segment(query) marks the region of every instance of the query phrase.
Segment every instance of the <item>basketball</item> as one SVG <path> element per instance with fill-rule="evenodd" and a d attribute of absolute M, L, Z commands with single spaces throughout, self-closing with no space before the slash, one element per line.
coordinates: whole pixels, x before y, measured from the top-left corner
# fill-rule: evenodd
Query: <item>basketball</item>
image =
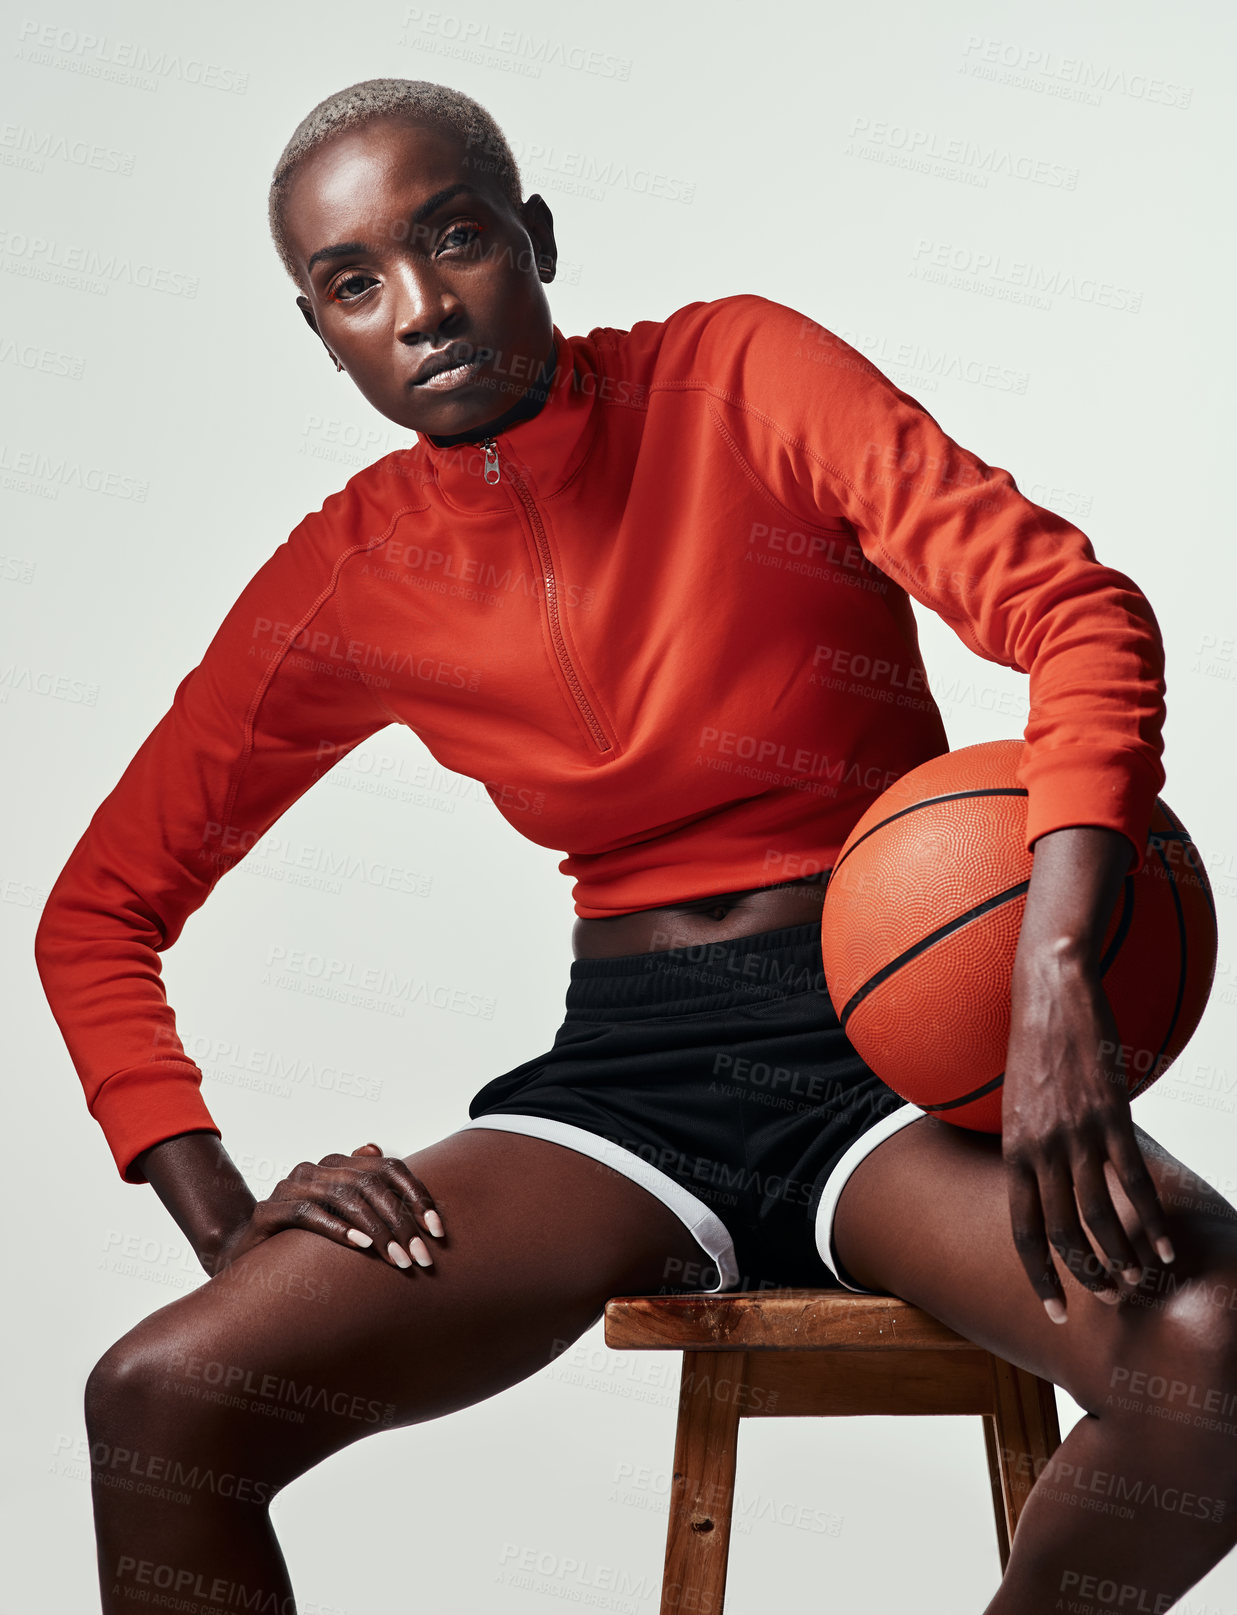
<path fill-rule="evenodd" d="M 973 1130 L 999 1133 L 1014 957 L 1034 857 L 1025 848 L 1027 792 L 1016 780 L 1026 743 L 1019 739 L 982 743 L 940 755 L 905 773 L 870 806 L 848 835 L 827 882 L 822 910 L 822 960 L 829 994 L 846 1034 L 864 1061 L 899 1095 L 941 1119 Z M 1157 797 L 1142 869 L 1125 877 L 1104 937 L 1100 977 L 1120 1034 L 1115 1069 L 1125 1072 L 1131 1098 L 1149 1088 L 1181 1052 L 1199 1023 L 1211 989 L 1217 953 L 1216 912 L 1210 884 L 1196 847 L 1178 817 Z"/>

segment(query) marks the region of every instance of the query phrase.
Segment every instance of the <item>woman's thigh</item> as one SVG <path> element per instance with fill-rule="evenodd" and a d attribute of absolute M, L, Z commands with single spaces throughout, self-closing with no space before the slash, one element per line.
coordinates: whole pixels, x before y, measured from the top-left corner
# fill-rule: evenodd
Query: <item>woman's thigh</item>
<path fill-rule="evenodd" d="M 1166 1266 L 1148 1267 L 1138 1286 L 1117 1279 L 1123 1297 L 1117 1305 L 1101 1301 L 1054 1255 L 1068 1314 L 1064 1325 L 1052 1322 L 1033 1288 L 1014 1244 L 1005 1165 L 998 1136 L 960 1129 L 926 1116 L 893 1134 L 862 1161 L 841 1191 L 833 1232 L 840 1261 L 856 1282 L 918 1304 L 950 1327 L 1007 1360 L 1064 1386 L 1083 1407 L 1094 1413 L 1111 1400 L 1114 1376 L 1137 1372 L 1154 1350 L 1230 1373 L 1237 1330 L 1237 1212 L 1222 1195 L 1137 1125 L 1134 1132 L 1165 1211 L 1176 1259 Z M 1128 1232 L 1135 1214 L 1110 1165 L 1105 1167 L 1115 1207 Z"/>
<path fill-rule="evenodd" d="M 595 1321 L 611 1295 L 653 1292 L 702 1252 L 683 1224 L 649 1191 L 591 1158 L 544 1139 L 470 1128 L 405 1158 L 433 1194 L 446 1238 L 428 1240 L 435 1266 L 400 1270 L 375 1256 L 298 1228 L 279 1232 L 192 1293 L 150 1315 L 107 1351 L 90 1377 L 86 1403 L 93 1439 L 111 1443 L 140 1433 L 148 1451 L 206 1452 L 263 1481 L 268 1495 L 326 1456 L 374 1431 L 427 1420 L 483 1399 L 539 1370 Z"/>

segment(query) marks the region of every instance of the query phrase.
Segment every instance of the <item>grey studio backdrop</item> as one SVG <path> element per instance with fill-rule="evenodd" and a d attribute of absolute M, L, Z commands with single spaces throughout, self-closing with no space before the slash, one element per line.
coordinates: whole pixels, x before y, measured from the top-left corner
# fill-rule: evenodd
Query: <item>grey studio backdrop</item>
<path fill-rule="evenodd" d="M 327 93 L 372 75 L 426 78 L 461 87 L 491 109 L 554 215 L 563 257 L 550 308 L 565 333 L 664 317 L 687 302 L 753 290 L 802 309 L 864 351 L 961 441 L 1077 525 L 1150 596 L 1168 646 L 1167 798 L 1201 846 L 1220 906 L 1221 964 L 1206 1019 L 1174 1069 L 1135 1105 L 1135 1120 L 1237 1199 L 1234 755 L 1235 628 L 1230 493 L 1232 17 L 1222 5 L 889 3 L 879 7 L 644 3 L 616 8 L 469 0 L 460 12 L 401 5 L 44 6 L 31 0 L 3 22 L 3 494 L 1 706 L 9 770 L 0 894 L 5 956 L 9 1353 L 3 1607 L 81 1612 L 97 1599 L 80 1392 L 89 1368 L 116 1336 L 203 1280 L 192 1254 L 151 1190 L 121 1184 L 41 993 L 31 952 L 40 907 L 67 854 L 248 579 L 306 512 L 407 436 L 370 410 L 305 329 L 265 230 L 268 173 L 297 120 Z M 169 996 L 226 1142 L 260 1197 L 296 1162 L 371 1139 L 402 1154 L 453 1131 L 480 1084 L 547 1046 L 561 1015 L 573 914 L 557 853 L 521 840 L 474 781 L 444 771 L 408 730 L 381 732 L 305 796 L 219 887 L 163 962 Z M 598 1326 L 556 1362 L 499 1397 L 434 1423 L 362 1441 L 297 1482 L 273 1507 L 304 1615 L 410 1608 L 531 1612 L 582 1604 L 623 1615 L 656 1611 L 672 1453 L 677 1357 L 607 1351 Z M 728 1606 L 978 1612 L 1000 1575 L 979 1420 L 750 1421 L 743 1426 Z M 929 674 L 953 746 L 1022 733 L 1026 678 L 974 657 L 936 616 L 916 606 Z M 403 974 L 423 995 L 322 996 L 328 960 Z M 1190 1615 L 1237 1611 L 1237 1558 L 1229 1558 L 1178 1605 Z M 1060 1393 L 1063 1431 L 1081 1410 Z"/>

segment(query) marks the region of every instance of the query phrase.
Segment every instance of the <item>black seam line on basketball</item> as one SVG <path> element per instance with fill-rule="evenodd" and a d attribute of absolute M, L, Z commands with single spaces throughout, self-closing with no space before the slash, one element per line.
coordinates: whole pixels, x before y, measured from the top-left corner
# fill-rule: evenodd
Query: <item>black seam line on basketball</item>
<path fill-rule="evenodd" d="M 1179 979 L 1179 991 L 1173 1017 L 1173 1028 L 1178 1016 L 1186 978 L 1185 959 L 1185 929 L 1175 879 L 1168 868 L 1171 892 L 1177 912 L 1182 951 L 1182 967 Z M 1155 804 L 1174 828 L 1169 834 L 1151 832 L 1153 837 L 1158 834 L 1161 840 L 1179 839 L 1198 850 L 1183 823 L 1167 804 L 1157 797 Z M 1212 891 L 1200 856 L 1191 867 L 1201 878 L 1201 886 L 1214 925 L 1218 922 Z M 1154 1063 L 1143 1078 L 1130 1093 L 1130 1100 L 1139 1095 L 1159 1073 Z M 1167 868 L 1161 852 L 1161 862 Z M 1172 1026 L 1167 1035 L 1171 1036 Z"/>
<path fill-rule="evenodd" d="M 1160 1063 L 1164 1050 L 1174 1031 L 1183 999 L 1188 970 L 1188 937 L 1175 876 L 1163 853 L 1159 851 L 1158 855 L 1167 877 L 1177 919 L 1180 965 L 1177 991 L 1171 1018 L 1160 1047 L 1143 1080 L 1136 1084 L 1130 1095 L 1131 1101 L 1146 1087 L 1153 1074 L 1157 1077 L 1162 1074 Z"/>
<path fill-rule="evenodd" d="M 1157 797 L 1155 804 L 1175 828 L 1176 832 L 1194 849 L 1196 856 L 1195 863 L 1189 865 L 1192 872 L 1200 877 L 1200 884 L 1211 915 L 1213 926 L 1218 924 L 1217 912 L 1211 887 L 1201 857 L 1197 855 L 1197 848 L 1182 822 L 1164 802 Z"/>
<path fill-rule="evenodd" d="M 944 938 L 985 913 L 1027 892 L 1030 883 L 1029 879 L 1020 882 L 962 913 L 930 933 L 873 974 L 852 996 L 838 1016 L 843 1029 L 859 1002 L 884 981 L 911 960 Z"/>
<path fill-rule="evenodd" d="M 997 1077 L 986 1083 L 982 1084 L 970 1092 L 958 1098 L 934 1104 L 925 1104 L 918 1107 L 928 1112 L 935 1112 L 955 1108 L 969 1103 L 993 1091 L 1002 1085 L 1005 1073 L 1002 1071 Z"/>
<path fill-rule="evenodd" d="M 1111 943 L 1100 964 L 1100 975 L 1105 974 L 1119 951 L 1131 925 L 1134 905 L 1133 876 L 1126 876 L 1123 882 L 1122 893 L 1123 901 L 1121 917 Z M 996 1079 L 980 1086 L 962 1097 L 936 1105 L 924 1105 L 919 1108 L 931 1111 L 953 1108 L 971 1102 L 998 1087 L 1003 1081 L 1003 1071 Z M 1134 1097 L 1138 1090 L 1133 1090 L 1130 1097 Z"/>
<path fill-rule="evenodd" d="M 1105 975 L 1120 949 L 1128 933 L 1132 921 L 1134 902 L 1133 876 L 1125 875 L 1122 885 L 1122 910 L 1120 919 L 1108 948 L 1100 961 L 1099 970 L 1101 978 Z"/>
<path fill-rule="evenodd" d="M 981 796 L 1015 795 L 1027 796 L 1027 789 L 1019 787 L 991 787 L 947 793 L 924 799 L 889 815 L 858 838 L 833 867 L 833 876 L 849 856 L 867 839 L 892 822 L 908 814 L 916 812 L 925 807 L 949 801 Z"/>

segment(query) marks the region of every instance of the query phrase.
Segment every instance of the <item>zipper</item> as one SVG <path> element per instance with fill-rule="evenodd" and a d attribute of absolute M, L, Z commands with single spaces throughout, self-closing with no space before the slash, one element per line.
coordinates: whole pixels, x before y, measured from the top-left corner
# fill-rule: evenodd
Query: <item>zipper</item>
<path fill-rule="evenodd" d="M 552 640 L 564 678 L 600 750 L 607 751 L 613 749 L 613 744 L 602 727 L 589 703 L 569 656 L 561 626 L 557 592 L 557 585 L 548 544 L 536 507 L 523 482 L 508 465 L 508 472 L 510 480 L 526 510 L 537 548 L 545 590 L 546 611 Z M 485 452 L 484 481 L 495 485 L 501 478 L 496 440 L 491 436 L 481 442 Z"/>

